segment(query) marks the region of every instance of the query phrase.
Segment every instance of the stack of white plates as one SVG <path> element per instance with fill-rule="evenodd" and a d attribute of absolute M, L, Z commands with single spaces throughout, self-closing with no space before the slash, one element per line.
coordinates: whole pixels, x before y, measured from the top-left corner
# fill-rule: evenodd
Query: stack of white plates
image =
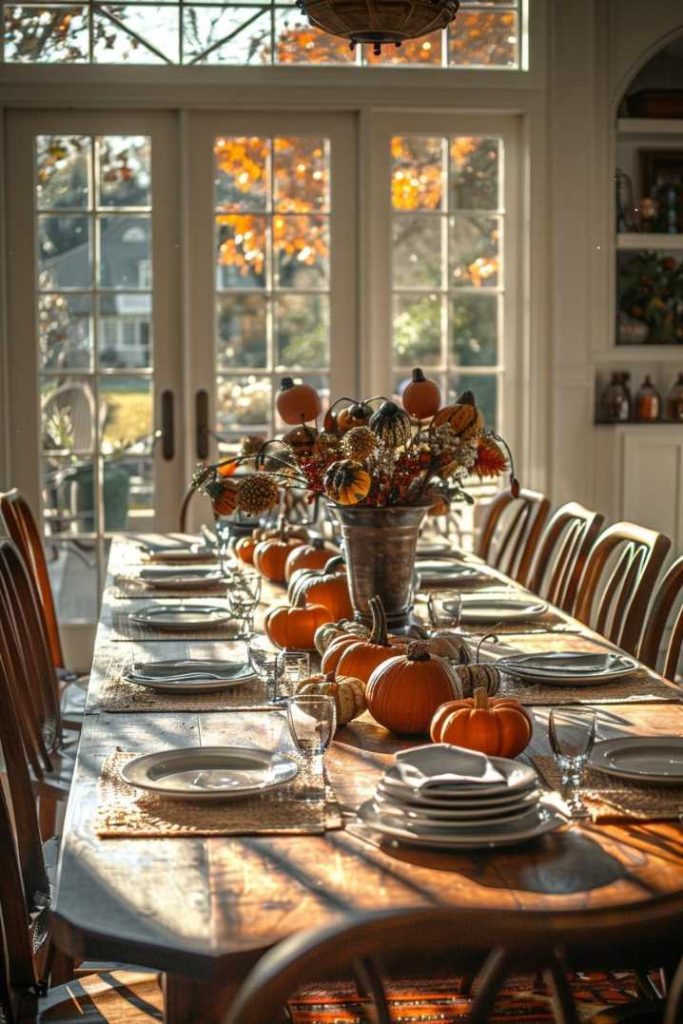
<path fill-rule="evenodd" d="M 227 580 L 223 576 L 219 567 L 202 565 L 177 566 L 152 565 L 142 568 L 139 572 L 137 578 L 140 582 L 153 589 L 161 589 L 188 590 L 201 589 L 207 585 L 211 585 L 224 581 L 227 590 Z"/>
<path fill-rule="evenodd" d="M 536 774 L 532 768 L 512 760 L 486 756 L 446 744 L 434 744 L 401 752 L 379 783 L 373 799 L 362 806 L 359 812 L 362 821 L 387 837 L 430 849 L 466 849 L 512 845 L 533 839 L 558 827 L 565 820 L 557 811 L 542 802 Z"/>
<path fill-rule="evenodd" d="M 634 659 L 619 652 L 577 652 L 569 651 L 518 655 L 501 658 L 497 663 L 497 667 L 502 671 L 528 683 L 541 683 L 560 686 L 587 686 L 613 682 L 637 669 L 638 665 Z"/>

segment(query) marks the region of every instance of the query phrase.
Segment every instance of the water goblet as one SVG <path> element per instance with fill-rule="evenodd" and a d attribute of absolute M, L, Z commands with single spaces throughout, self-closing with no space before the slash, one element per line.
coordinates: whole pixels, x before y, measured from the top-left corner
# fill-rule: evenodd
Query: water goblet
<path fill-rule="evenodd" d="M 460 594 L 451 590 L 434 590 L 429 593 L 427 605 L 430 622 L 434 628 L 454 628 L 459 625 L 462 611 L 462 599 Z"/>
<path fill-rule="evenodd" d="M 336 704 L 333 696 L 301 694 L 287 699 L 287 717 L 290 733 L 304 765 L 304 772 L 309 775 L 324 776 L 324 755 L 335 733 L 337 721 Z M 311 794 L 313 799 L 320 799 L 320 786 Z"/>
<path fill-rule="evenodd" d="M 276 699 L 280 702 L 295 695 L 297 685 L 303 680 L 310 676 L 310 653 L 302 651 L 282 651 L 278 654 L 276 666 Z"/>
<path fill-rule="evenodd" d="M 228 598 L 231 611 L 236 618 L 244 620 L 246 636 L 253 634 L 253 618 L 260 599 L 261 591 L 261 578 L 259 574 L 254 572 L 237 572 L 232 575 L 228 592 Z"/>
<path fill-rule="evenodd" d="M 573 818 L 587 817 L 589 812 L 581 797 L 580 790 L 586 762 L 594 744 L 596 728 L 596 713 L 592 708 L 583 707 L 579 708 L 552 708 L 549 718 L 549 738 L 555 761 L 560 771 L 563 793 Z"/>
<path fill-rule="evenodd" d="M 266 684 L 269 703 L 275 703 L 277 699 L 275 687 L 275 681 L 277 661 L 280 649 L 270 642 L 266 636 L 260 635 L 252 635 L 248 642 L 249 660 L 258 677 Z"/>

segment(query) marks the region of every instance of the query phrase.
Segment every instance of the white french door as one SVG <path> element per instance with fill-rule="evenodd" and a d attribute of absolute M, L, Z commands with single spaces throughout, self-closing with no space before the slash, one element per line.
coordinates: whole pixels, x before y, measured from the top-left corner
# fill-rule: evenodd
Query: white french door
<path fill-rule="evenodd" d="M 110 534 L 115 532 L 177 529 L 177 512 L 187 477 L 179 451 L 178 401 L 182 401 L 180 350 L 179 202 L 176 128 L 172 114 L 46 112 L 12 113 L 8 120 L 8 294 L 13 297 L 8 308 L 12 482 L 25 493 L 33 508 L 40 510 L 51 573 L 67 646 L 77 632 L 86 643 L 96 621 Z"/>

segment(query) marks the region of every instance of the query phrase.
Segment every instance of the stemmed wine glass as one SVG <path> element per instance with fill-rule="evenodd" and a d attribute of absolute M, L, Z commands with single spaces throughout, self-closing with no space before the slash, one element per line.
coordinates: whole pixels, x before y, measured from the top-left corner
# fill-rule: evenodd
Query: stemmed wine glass
<path fill-rule="evenodd" d="M 231 575 L 228 597 L 230 610 L 236 619 L 243 620 L 246 636 L 251 636 L 254 629 L 254 616 L 260 600 L 261 592 L 261 575 L 255 572 L 238 572 Z"/>
<path fill-rule="evenodd" d="M 277 703 L 276 682 L 276 676 L 277 660 L 281 650 L 276 646 L 265 636 L 255 634 L 250 637 L 248 644 L 249 660 L 254 670 L 260 679 L 266 683 L 269 703 Z"/>
<path fill-rule="evenodd" d="M 454 628 L 459 625 L 462 612 L 462 598 L 460 594 L 451 590 L 434 590 L 429 593 L 427 604 L 429 617 L 431 624 L 434 628 Z"/>
<path fill-rule="evenodd" d="M 287 699 L 287 716 L 290 733 L 303 762 L 305 771 L 309 774 L 324 775 L 324 755 L 335 733 L 337 721 L 336 704 L 332 696 L 303 694 Z M 319 792 L 314 798 L 319 798 Z"/>
<path fill-rule="evenodd" d="M 596 713 L 592 708 L 581 707 L 579 708 L 552 708 L 549 718 L 549 738 L 555 761 L 560 771 L 563 793 L 573 818 L 584 818 L 589 816 L 589 811 L 581 797 L 580 789 L 584 773 L 585 765 L 594 743 L 596 730 Z"/>
<path fill-rule="evenodd" d="M 295 695 L 297 684 L 310 676 L 310 653 L 302 651 L 285 651 L 279 653 L 276 660 L 275 681 L 276 700 L 281 703 L 286 699 Z"/>

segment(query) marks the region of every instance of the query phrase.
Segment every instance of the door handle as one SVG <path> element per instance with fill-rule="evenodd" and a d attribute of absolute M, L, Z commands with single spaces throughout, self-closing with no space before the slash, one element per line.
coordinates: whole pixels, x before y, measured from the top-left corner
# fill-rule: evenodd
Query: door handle
<path fill-rule="evenodd" d="M 199 460 L 203 461 L 207 459 L 209 452 L 208 398 L 208 392 L 204 389 L 196 391 L 195 402 L 196 455 Z"/>
<path fill-rule="evenodd" d="M 174 458 L 174 399 L 172 390 L 164 390 L 161 395 L 161 430 L 162 452 L 163 459 L 169 461 Z"/>

